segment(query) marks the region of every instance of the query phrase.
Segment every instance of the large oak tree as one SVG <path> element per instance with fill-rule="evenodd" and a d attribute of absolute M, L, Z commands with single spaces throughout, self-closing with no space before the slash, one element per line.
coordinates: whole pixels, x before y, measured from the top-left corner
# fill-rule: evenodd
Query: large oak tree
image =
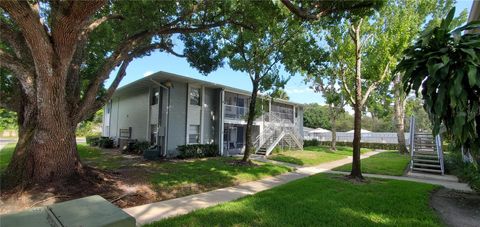
<path fill-rule="evenodd" d="M 9 72 L 7 75 L 2 74 L 0 107 L 18 112 L 19 139 L 12 158 L 3 178 L 5 186 L 26 185 L 32 183 L 53 181 L 74 175 L 82 176 L 85 170 L 76 150 L 75 131 L 77 124 L 92 115 L 108 101 L 126 73 L 126 69 L 132 60 L 149 54 L 155 50 L 165 51 L 178 56 L 184 56 L 173 50 L 173 38 L 178 34 L 201 32 L 230 23 L 234 23 L 235 13 L 230 2 L 188 1 L 111 1 L 101 0 L 79 1 L 0 1 L 0 68 Z M 216 65 L 204 65 L 191 60 L 193 66 L 206 73 L 214 69 Z M 116 72 L 110 86 L 104 89 L 103 85 L 112 73 Z"/>

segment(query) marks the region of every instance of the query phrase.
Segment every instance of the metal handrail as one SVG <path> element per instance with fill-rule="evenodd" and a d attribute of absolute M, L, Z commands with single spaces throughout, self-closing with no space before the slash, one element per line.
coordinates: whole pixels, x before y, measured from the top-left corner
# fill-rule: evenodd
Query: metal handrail
<path fill-rule="evenodd" d="M 412 115 L 410 119 L 410 134 L 409 132 L 410 140 L 410 152 L 411 156 L 410 165 L 410 169 L 413 170 L 413 161 L 414 157 L 415 143 L 414 139 L 415 129 L 415 117 Z"/>
<path fill-rule="evenodd" d="M 288 133 L 292 134 L 296 143 L 303 147 L 303 138 L 298 130 L 296 130 L 298 125 L 293 123 L 291 120 L 285 119 L 278 115 L 278 113 L 272 112 L 268 112 L 263 115 L 261 119 L 268 119 L 268 121 L 264 121 L 264 128 L 262 132 L 254 139 L 253 145 L 255 148 L 255 153 L 273 136 L 278 135 L 282 135 L 282 133 Z"/>
<path fill-rule="evenodd" d="M 435 138 L 436 148 L 437 154 L 439 158 L 440 164 L 442 175 L 444 175 L 444 165 L 443 154 L 442 143 L 440 134 L 437 134 Z"/>

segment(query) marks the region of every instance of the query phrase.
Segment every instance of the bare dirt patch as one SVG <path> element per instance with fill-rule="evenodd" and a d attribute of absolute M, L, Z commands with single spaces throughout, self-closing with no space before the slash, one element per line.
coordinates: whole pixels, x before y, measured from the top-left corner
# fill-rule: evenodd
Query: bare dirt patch
<path fill-rule="evenodd" d="M 139 205 L 155 201 L 156 197 L 156 193 L 152 190 L 150 185 L 144 183 L 141 178 L 137 177 L 138 182 L 131 180 L 132 178 L 117 173 L 113 173 L 109 171 L 102 171 L 97 169 L 89 168 L 85 176 L 76 176 L 62 182 L 50 183 L 39 185 L 34 185 L 22 190 L 14 189 L 6 191 L 2 191 L 0 198 L 0 214 L 10 213 L 38 206 L 43 206 L 92 195 L 99 195 L 110 201 L 121 208 Z"/>
<path fill-rule="evenodd" d="M 431 199 L 431 205 L 439 215 L 442 219 L 448 226 L 463 227 L 470 227 L 468 226 L 476 227 L 480 226 L 480 194 L 460 192 L 442 188 L 433 193 Z"/>

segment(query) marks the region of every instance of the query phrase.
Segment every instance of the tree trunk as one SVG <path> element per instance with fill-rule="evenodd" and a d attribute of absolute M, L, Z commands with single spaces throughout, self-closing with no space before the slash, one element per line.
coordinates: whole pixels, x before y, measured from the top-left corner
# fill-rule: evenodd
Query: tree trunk
<path fill-rule="evenodd" d="M 331 143 L 330 150 L 335 151 L 336 151 L 336 115 L 337 111 L 336 111 L 332 108 L 337 108 L 335 107 L 330 107 L 331 109 Z"/>
<path fill-rule="evenodd" d="M 354 110 L 354 128 L 353 151 L 353 155 L 352 168 L 350 178 L 363 180 L 361 169 L 360 151 L 361 147 L 361 122 L 363 102 L 362 88 L 361 67 L 361 57 L 360 32 L 361 20 L 354 30 L 355 33 L 353 38 L 355 45 L 356 50 L 355 55 L 356 62 L 355 63 L 355 95 L 354 99 L 355 103 L 353 104 Z"/>
<path fill-rule="evenodd" d="M 250 100 L 248 116 L 246 128 L 246 146 L 242 162 L 249 162 L 249 160 L 250 154 L 254 152 L 253 142 L 252 133 L 253 123 L 255 119 L 255 111 L 258 88 L 258 82 L 253 81 L 253 87 L 251 95 L 251 100 Z"/>
<path fill-rule="evenodd" d="M 405 127 L 404 121 L 405 113 L 405 98 L 401 89 L 401 74 L 397 73 L 395 76 L 394 84 L 395 94 L 395 101 L 394 105 L 395 111 L 395 117 L 397 134 L 399 153 L 404 154 L 408 153 L 407 146 L 406 148 L 405 133 L 404 135 Z"/>
<path fill-rule="evenodd" d="M 360 104 L 355 104 L 354 107 L 354 128 L 353 149 L 353 155 L 352 168 L 351 172 L 350 177 L 354 178 L 363 179 L 362 173 L 361 170 L 361 162 L 360 158 L 361 152 L 360 154 L 361 144 L 361 109 Z"/>
<path fill-rule="evenodd" d="M 39 183 L 46 183 L 69 177 L 74 175 L 83 173 L 82 166 L 76 147 L 75 132 L 75 127 L 69 123 L 67 113 L 53 106 L 49 106 L 50 111 L 39 114 L 40 111 L 31 111 L 45 108 L 43 107 L 39 108 L 29 103 L 24 109 L 19 117 L 19 138 L 11 160 L 5 172 L 4 179 L 4 187 L 26 186 Z M 46 101 L 43 105 L 49 105 Z"/>

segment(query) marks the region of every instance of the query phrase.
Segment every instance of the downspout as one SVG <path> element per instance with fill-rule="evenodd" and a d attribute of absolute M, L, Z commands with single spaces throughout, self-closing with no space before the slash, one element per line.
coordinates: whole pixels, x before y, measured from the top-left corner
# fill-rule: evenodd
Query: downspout
<path fill-rule="evenodd" d="M 167 89 L 167 107 L 166 115 L 165 119 L 166 119 L 165 123 L 164 132 L 164 148 L 163 148 L 165 157 L 167 155 L 168 135 L 168 129 L 170 102 L 170 87 L 168 87 L 152 79 L 150 79 L 150 80 L 161 88 Z M 161 121 L 161 117 L 160 96 L 159 98 L 159 102 L 158 121 L 157 127 L 158 129 Z M 159 132 L 157 128 L 157 145 L 158 145 L 159 137 Z M 160 94 L 160 89 L 159 92 Z"/>

